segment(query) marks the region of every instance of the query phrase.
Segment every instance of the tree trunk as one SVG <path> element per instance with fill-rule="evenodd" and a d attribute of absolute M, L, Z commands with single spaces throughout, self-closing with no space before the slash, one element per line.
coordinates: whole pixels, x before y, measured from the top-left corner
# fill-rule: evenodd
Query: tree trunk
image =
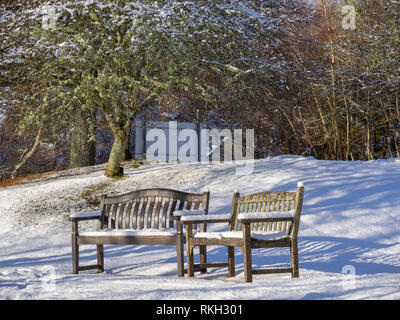
<path fill-rule="evenodd" d="M 132 159 L 132 156 L 130 152 L 129 147 L 130 138 L 131 130 L 129 130 L 127 138 L 124 144 L 125 144 L 124 147 L 124 159 L 122 160 L 127 160 Z"/>
<path fill-rule="evenodd" d="M 114 140 L 112 148 L 105 173 L 106 177 L 115 177 L 123 175 L 123 169 L 121 166 L 121 162 L 125 159 L 126 144 L 128 140 L 128 133 L 124 129 L 120 128 L 112 128 L 114 135 Z"/>
<path fill-rule="evenodd" d="M 95 121 L 95 110 L 86 111 L 78 109 L 75 114 L 73 118 L 73 122 L 71 132 L 71 144 L 70 157 L 69 168 L 83 167 L 93 165 L 95 164 L 96 142 L 94 138 L 96 129 L 94 125 Z"/>
<path fill-rule="evenodd" d="M 34 143 L 31 149 L 28 152 L 28 145 L 22 154 L 19 161 L 16 165 L 11 175 L 11 179 L 13 179 L 17 177 L 18 172 L 21 168 L 30 158 L 35 152 L 39 146 L 42 135 L 42 132 L 43 126 L 41 125 L 36 135 Z"/>

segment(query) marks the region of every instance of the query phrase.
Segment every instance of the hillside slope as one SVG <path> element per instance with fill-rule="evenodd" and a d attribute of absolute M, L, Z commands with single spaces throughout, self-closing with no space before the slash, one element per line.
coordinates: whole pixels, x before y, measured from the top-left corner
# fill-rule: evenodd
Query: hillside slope
<path fill-rule="evenodd" d="M 400 159 L 359 162 L 319 161 L 314 159 L 294 156 L 280 156 L 255 162 L 254 170 L 246 176 L 237 175 L 233 164 L 190 165 L 174 164 L 143 165 L 138 169 L 126 168 L 126 177 L 117 181 L 104 177 L 102 171 L 56 178 L 7 187 L 0 189 L 0 256 L 0 299 L 34 299 L 38 298 L 77 299 L 207 299 L 211 296 L 218 299 L 400 299 L 400 293 L 400 176 Z M 300 262 L 300 278 L 294 279 L 285 274 L 255 276 L 253 285 L 243 284 L 243 261 L 241 251 L 236 248 L 237 264 L 237 276 L 233 279 L 226 278 L 227 270 L 223 268 L 210 269 L 207 274 L 196 276 L 194 280 L 176 278 L 175 248 L 166 246 L 106 246 L 105 251 L 105 273 L 98 275 L 91 270 L 74 277 L 71 273 L 70 223 L 66 220 L 70 212 L 96 208 L 95 196 L 104 193 L 120 193 L 148 187 L 164 187 L 199 193 L 209 187 L 211 193 L 210 214 L 230 212 L 231 196 L 236 188 L 242 194 L 272 190 L 293 191 L 298 181 L 305 183 L 305 196 L 299 236 Z M 286 266 L 289 262 L 288 249 L 260 249 L 253 252 L 255 266 Z M 45 290 L 41 282 L 47 270 L 53 270 L 56 286 L 51 290 Z M 220 261 L 226 259 L 225 248 L 211 247 L 209 261 Z M 95 248 L 88 246 L 81 249 L 82 264 L 95 260 Z M 210 231 L 223 229 L 227 226 L 218 224 L 209 227 Z M 94 229 L 96 224 L 88 222 L 82 225 L 83 229 Z M 356 271 L 354 276 L 347 274 L 348 270 Z M 355 280 L 348 285 L 349 278 Z"/>

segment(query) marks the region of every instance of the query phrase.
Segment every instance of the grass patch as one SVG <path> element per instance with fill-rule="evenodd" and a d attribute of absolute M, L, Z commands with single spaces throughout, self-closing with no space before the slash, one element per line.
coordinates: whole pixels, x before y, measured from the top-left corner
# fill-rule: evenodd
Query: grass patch
<path fill-rule="evenodd" d="M 91 206 L 97 206 L 101 203 L 99 197 L 104 193 L 103 191 L 112 183 L 110 182 L 107 182 L 93 186 L 85 188 L 79 195 L 80 197 L 86 201 Z"/>

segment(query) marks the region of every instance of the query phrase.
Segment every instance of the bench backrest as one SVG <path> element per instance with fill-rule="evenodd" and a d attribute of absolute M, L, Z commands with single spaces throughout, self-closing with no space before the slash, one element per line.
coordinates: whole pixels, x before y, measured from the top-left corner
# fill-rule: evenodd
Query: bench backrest
<path fill-rule="evenodd" d="M 132 229 L 136 230 L 147 229 L 151 229 L 174 228 L 174 223 L 173 212 L 176 210 L 189 210 L 204 209 L 206 214 L 208 213 L 209 199 L 209 192 L 205 192 L 201 194 L 188 193 L 171 189 L 151 188 L 132 192 L 115 196 L 102 195 L 100 205 L 103 212 L 103 218 L 98 229 L 112 228 L 113 229 Z"/>
<path fill-rule="evenodd" d="M 294 222 L 286 221 L 278 222 L 251 223 L 251 231 L 272 231 L 287 232 L 292 235 L 297 236 L 301 212 L 304 193 L 304 186 L 299 186 L 296 192 L 283 192 L 277 191 L 256 193 L 242 196 L 237 192 L 234 193 L 232 203 L 231 219 L 229 229 L 231 231 L 238 231 L 242 230 L 242 224 L 237 221 L 239 213 L 270 212 L 274 212 L 278 216 L 280 212 L 294 211 Z"/>

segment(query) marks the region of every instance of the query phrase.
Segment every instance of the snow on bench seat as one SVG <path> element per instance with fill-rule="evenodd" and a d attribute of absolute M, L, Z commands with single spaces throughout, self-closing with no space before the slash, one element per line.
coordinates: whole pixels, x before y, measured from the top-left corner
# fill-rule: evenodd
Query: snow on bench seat
<path fill-rule="evenodd" d="M 193 237 L 195 238 L 218 239 L 241 239 L 243 236 L 243 232 L 239 231 L 227 231 L 225 232 L 199 232 Z M 284 232 L 258 232 L 254 231 L 256 232 L 251 232 L 251 237 L 252 239 L 261 240 L 277 240 L 289 238 L 289 237 L 288 233 Z"/>
<path fill-rule="evenodd" d="M 175 236 L 176 234 L 176 230 L 171 228 L 166 228 L 162 229 L 144 229 L 140 230 L 128 229 L 121 230 L 117 229 L 108 229 L 97 231 L 93 231 L 81 232 L 80 231 L 79 236 Z"/>

